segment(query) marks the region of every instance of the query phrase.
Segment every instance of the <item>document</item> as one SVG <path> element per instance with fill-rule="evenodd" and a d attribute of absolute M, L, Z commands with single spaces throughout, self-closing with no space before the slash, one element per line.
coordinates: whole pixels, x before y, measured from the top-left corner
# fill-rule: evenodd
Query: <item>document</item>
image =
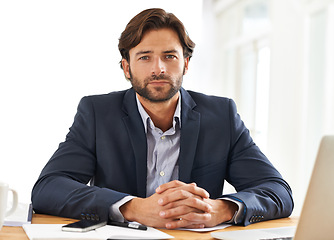
<path fill-rule="evenodd" d="M 295 225 L 291 227 L 267 228 L 260 229 L 242 230 L 231 231 L 223 232 L 215 232 L 211 233 L 212 238 L 227 240 L 249 240 L 270 239 L 281 239 L 293 237 L 296 230 L 296 229 Z"/>
<path fill-rule="evenodd" d="M 31 223 L 32 215 L 32 206 L 31 204 L 19 203 L 14 213 L 7 217 L 5 217 L 4 226 L 21 226 L 24 224 L 26 224 Z"/>
<path fill-rule="evenodd" d="M 24 224 L 23 228 L 27 235 L 30 240 L 60 240 L 64 239 L 73 240 L 95 240 L 118 239 L 170 239 L 174 237 L 156 229 L 150 227 L 146 230 L 139 230 L 121 227 L 113 226 L 108 225 L 89 232 L 66 232 L 61 230 L 61 227 L 65 224 Z"/>
<path fill-rule="evenodd" d="M 191 231 L 198 232 L 207 232 L 223 229 L 233 225 L 229 224 L 221 224 L 219 225 L 218 225 L 214 227 L 197 228 L 191 228 L 193 229 L 185 228 L 178 228 L 177 230 Z"/>

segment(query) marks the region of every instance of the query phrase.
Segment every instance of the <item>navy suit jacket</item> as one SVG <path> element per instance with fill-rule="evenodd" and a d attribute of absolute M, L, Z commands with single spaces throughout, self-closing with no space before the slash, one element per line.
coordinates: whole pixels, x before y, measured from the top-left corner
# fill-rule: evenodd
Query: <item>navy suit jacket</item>
<path fill-rule="evenodd" d="M 32 199 L 34 210 L 38 213 L 43 213 L 74 218 L 90 215 L 103 219 L 107 219 L 110 206 L 127 195 L 146 197 L 147 149 L 146 136 L 142 120 L 138 111 L 134 89 L 100 95 L 84 97 L 80 102 L 72 127 L 66 137 L 66 141 L 60 144 L 58 149 L 51 158 L 42 171 L 32 191 Z M 195 182 L 210 193 L 210 198 L 215 199 L 221 197 L 225 179 L 234 186 L 237 192 L 227 196 L 244 203 L 245 209 L 243 225 L 247 225 L 252 222 L 290 216 L 293 208 L 293 203 L 291 189 L 278 172 L 254 143 L 248 131 L 237 112 L 234 102 L 230 99 L 205 95 L 196 92 L 186 91 L 182 87 L 181 116 L 181 129 L 180 152 L 178 161 L 179 169 L 179 180 L 188 183 Z"/>

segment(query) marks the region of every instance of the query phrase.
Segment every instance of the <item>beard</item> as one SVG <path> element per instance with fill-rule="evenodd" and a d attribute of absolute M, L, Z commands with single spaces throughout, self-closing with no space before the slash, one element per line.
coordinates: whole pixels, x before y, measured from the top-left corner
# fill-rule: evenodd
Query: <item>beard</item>
<path fill-rule="evenodd" d="M 168 100 L 172 98 L 180 89 L 182 85 L 183 77 L 183 73 L 179 75 L 180 76 L 175 76 L 174 78 L 167 74 L 152 75 L 152 76 L 145 78 L 143 82 L 138 79 L 132 74 L 131 69 L 129 69 L 130 77 L 130 81 L 134 90 L 142 97 L 152 102 L 163 102 Z M 151 87 L 154 89 L 150 89 L 148 86 L 151 81 L 157 81 L 159 80 L 162 79 L 169 82 L 169 85 L 166 90 L 166 86 L 159 86 Z"/>

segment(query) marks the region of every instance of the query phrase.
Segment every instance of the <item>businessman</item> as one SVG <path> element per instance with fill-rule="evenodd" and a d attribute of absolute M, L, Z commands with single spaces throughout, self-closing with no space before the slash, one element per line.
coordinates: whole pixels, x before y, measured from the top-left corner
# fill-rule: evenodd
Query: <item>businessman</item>
<path fill-rule="evenodd" d="M 138 14 L 128 23 L 119 40 L 119 50 L 122 57 L 121 66 L 125 76 L 131 82 L 132 88 L 103 95 L 87 96 L 80 101 L 74 122 L 65 140 L 44 167 L 32 191 L 33 208 L 36 212 L 74 218 L 126 221 L 136 221 L 149 226 L 173 229 L 178 227 L 195 228 L 211 227 L 224 222 L 245 225 L 255 222 L 289 216 L 293 208 L 292 191 L 279 173 L 254 143 L 248 131 L 237 112 L 234 102 L 230 99 L 205 95 L 200 93 L 184 90 L 181 85 L 183 77 L 187 72 L 195 45 L 189 37 L 182 23 L 172 14 L 160 9 L 147 9 Z M 222 195 L 225 179 L 237 189 L 235 194 Z"/>

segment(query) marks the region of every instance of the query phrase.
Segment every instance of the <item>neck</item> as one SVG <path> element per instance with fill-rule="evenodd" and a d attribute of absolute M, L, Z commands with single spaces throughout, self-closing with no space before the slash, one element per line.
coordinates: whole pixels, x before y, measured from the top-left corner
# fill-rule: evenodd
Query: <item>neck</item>
<path fill-rule="evenodd" d="M 173 118 L 178 101 L 179 97 L 179 92 L 176 94 L 170 99 L 166 101 L 162 102 L 153 102 L 146 99 L 137 94 L 137 96 L 143 107 L 147 113 L 149 115 L 155 126 L 162 130 L 164 132 L 171 128 L 173 125 Z"/>

